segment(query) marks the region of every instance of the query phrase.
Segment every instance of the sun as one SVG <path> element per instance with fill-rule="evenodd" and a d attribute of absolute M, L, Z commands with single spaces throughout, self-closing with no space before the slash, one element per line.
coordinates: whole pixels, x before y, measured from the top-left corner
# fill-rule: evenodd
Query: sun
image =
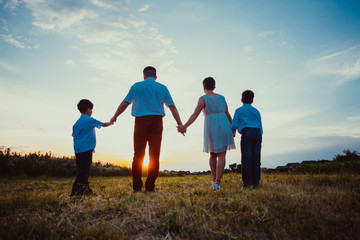
<path fill-rule="evenodd" d="M 149 155 L 147 151 L 146 151 L 143 163 L 143 167 L 148 167 L 149 163 Z"/>

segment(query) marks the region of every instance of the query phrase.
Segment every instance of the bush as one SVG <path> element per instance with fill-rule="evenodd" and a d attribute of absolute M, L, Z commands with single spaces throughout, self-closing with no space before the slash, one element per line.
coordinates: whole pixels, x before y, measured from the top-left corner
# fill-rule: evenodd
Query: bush
<path fill-rule="evenodd" d="M 71 177 L 76 176 L 76 162 L 75 157 L 56 157 L 52 156 L 51 152 L 43 154 L 38 152 L 22 155 L 18 153 L 11 152 L 10 147 L 5 149 L 0 149 L 0 177 L 24 176 L 33 177 L 45 176 L 56 177 Z M 95 162 L 92 166 L 90 173 L 91 176 L 131 176 L 131 170 L 126 167 L 122 167 L 114 165 L 108 163 L 103 165 L 99 162 Z"/>
<path fill-rule="evenodd" d="M 332 159 L 335 161 L 343 162 L 346 161 L 358 161 L 360 160 L 360 156 L 358 152 L 356 151 L 351 152 L 351 150 L 349 149 L 347 149 L 342 152 L 346 155 L 339 155 L 341 154 L 335 155 L 336 156 Z"/>

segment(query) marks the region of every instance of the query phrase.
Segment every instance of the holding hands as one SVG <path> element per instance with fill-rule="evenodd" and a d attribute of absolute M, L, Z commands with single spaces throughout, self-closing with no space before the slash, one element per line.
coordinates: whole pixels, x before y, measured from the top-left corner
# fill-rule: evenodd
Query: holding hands
<path fill-rule="evenodd" d="M 184 137 L 187 129 L 188 128 L 184 125 L 179 125 L 178 127 L 177 125 L 178 132 L 184 135 Z"/>
<path fill-rule="evenodd" d="M 116 122 L 117 118 L 118 117 L 113 116 L 110 120 L 111 123 L 114 124 Z"/>

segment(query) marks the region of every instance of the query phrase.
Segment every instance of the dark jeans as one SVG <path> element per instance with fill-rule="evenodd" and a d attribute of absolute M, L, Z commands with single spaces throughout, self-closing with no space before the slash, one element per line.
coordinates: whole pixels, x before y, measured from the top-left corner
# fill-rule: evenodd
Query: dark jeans
<path fill-rule="evenodd" d="M 155 186 L 155 182 L 158 176 L 159 172 L 159 161 L 161 145 L 162 137 L 163 125 L 162 116 L 145 116 L 141 117 L 136 117 L 135 121 L 134 134 L 134 154 L 132 166 L 133 190 L 136 191 L 141 191 L 143 184 L 141 177 L 143 164 L 147 142 L 149 146 L 149 156 L 150 158 L 148 168 L 148 172 L 147 179 L 145 183 L 145 187 L 146 191 L 154 191 Z"/>
<path fill-rule="evenodd" d="M 92 162 L 92 156 L 93 150 L 89 150 L 89 151 L 78 153 L 75 154 L 76 158 L 76 165 L 77 173 L 76 178 L 73 184 L 71 195 L 71 196 L 78 195 L 82 195 L 92 193 L 92 191 L 89 186 L 88 180 L 90 172 L 90 170 Z"/>
<path fill-rule="evenodd" d="M 242 173 L 242 177 L 245 187 L 254 186 L 258 186 L 260 182 L 260 177 L 261 169 L 260 167 L 262 136 L 259 128 L 244 128 L 241 133 L 242 134 L 241 141 L 241 153 Z"/>

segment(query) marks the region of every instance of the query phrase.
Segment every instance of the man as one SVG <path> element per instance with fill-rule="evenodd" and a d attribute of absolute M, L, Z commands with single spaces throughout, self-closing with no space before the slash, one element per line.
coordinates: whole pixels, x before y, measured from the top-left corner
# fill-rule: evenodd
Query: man
<path fill-rule="evenodd" d="M 162 137 L 163 125 L 162 118 L 165 116 L 164 105 L 168 106 L 179 127 L 182 123 L 178 111 L 166 86 L 155 81 L 157 79 L 155 67 L 148 66 L 143 71 L 144 77 L 144 81 L 135 83 L 130 89 L 127 95 L 118 108 L 111 120 L 111 122 L 115 122 L 118 116 L 132 103 L 132 114 L 135 118 L 134 137 L 134 155 L 132 165 L 133 191 L 137 192 L 142 190 L 143 184 L 141 179 L 142 173 L 142 166 L 145 154 L 146 145 L 149 144 L 149 153 L 150 159 L 148 167 L 148 175 L 145 184 L 145 191 L 152 192 L 155 190 L 155 182 L 159 172 L 159 161 Z"/>

